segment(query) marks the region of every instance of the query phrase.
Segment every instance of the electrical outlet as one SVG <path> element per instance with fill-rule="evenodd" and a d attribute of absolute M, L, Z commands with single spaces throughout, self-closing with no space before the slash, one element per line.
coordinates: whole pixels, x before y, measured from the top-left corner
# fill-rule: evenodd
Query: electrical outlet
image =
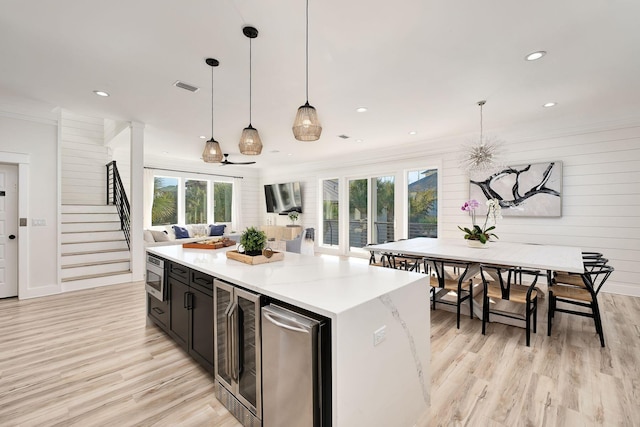
<path fill-rule="evenodd" d="M 373 342 L 374 346 L 376 346 L 386 339 L 386 325 L 383 325 L 383 326 L 376 330 L 373 334 Z"/>

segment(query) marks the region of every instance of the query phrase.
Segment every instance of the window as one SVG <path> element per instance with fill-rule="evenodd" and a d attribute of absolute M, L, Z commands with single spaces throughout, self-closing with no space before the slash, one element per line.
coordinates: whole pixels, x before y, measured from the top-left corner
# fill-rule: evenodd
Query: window
<path fill-rule="evenodd" d="M 394 208 L 395 200 L 395 178 L 392 176 L 370 178 L 372 199 L 372 214 L 374 227 L 372 230 L 372 242 L 377 243 L 382 243 L 395 240 L 394 226 L 395 224 Z"/>
<path fill-rule="evenodd" d="M 339 228 L 339 179 L 322 180 L 323 201 L 322 214 L 322 244 L 327 245 L 339 245 L 339 236 L 338 232 Z"/>
<path fill-rule="evenodd" d="M 368 242 L 368 196 L 367 179 L 358 179 L 349 181 L 349 251 L 353 248 L 363 248 Z"/>
<path fill-rule="evenodd" d="M 185 180 L 185 220 L 187 224 L 200 224 L 207 223 L 207 190 L 208 182 L 206 181 L 192 180 Z"/>
<path fill-rule="evenodd" d="M 407 190 L 408 196 L 408 238 L 419 237 L 437 237 L 437 169 L 420 171 L 412 171 L 408 172 L 407 177 L 408 186 Z"/>
<path fill-rule="evenodd" d="M 163 225 L 176 224 L 178 221 L 178 202 L 177 200 L 178 178 L 154 177 L 154 197 L 152 209 L 152 225 Z"/>
<path fill-rule="evenodd" d="M 349 250 L 363 247 L 370 242 L 379 243 L 394 240 L 395 184 L 395 176 L 385 176 L 351 180 L 349 182 Z"/>
<path fill-rule="evenodd" d="M 178 224 L 207 224 L 215 222 L 220 223 L 232 223 L 232 204 L 233 182 L 219 182 L 206 178 L 198 179 L 176 176 L 164 176 L 154 175 L 154 184 L 153 203 L 151 211 L 151 226 L 160 226 Z"/>
<path fill-rule="evenodd" d="M 214 182 L 213 186 L 214 196 L 214 222 L 218 223 L 223 222 L 232 222 L 232 189 L 233 184 L 221 182 Z"/>

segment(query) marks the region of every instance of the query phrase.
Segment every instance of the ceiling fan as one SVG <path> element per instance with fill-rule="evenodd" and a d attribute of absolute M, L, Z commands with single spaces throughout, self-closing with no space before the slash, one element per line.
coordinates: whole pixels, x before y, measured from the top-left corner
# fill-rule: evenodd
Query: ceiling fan
<path fill-rule="evenodd" d="M 248 165 L 257 163 L 255 161 L 245 162 L 232 162 L 228 160 L 228 153 L 224 153 L 223 155 L 224 157 L 223 162 L 222 160 L 221 165 Z"/>

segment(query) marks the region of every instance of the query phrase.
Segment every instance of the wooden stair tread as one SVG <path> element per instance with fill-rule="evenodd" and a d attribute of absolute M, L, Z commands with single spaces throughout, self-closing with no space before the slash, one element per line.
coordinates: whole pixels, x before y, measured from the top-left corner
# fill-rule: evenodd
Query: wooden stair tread
<path fill-rule="evenodd" d="M 92 230 L 72 231 L 64 231 L 60 234 L 72 234 L 91 233 L 107 233 L 122 232 L 122 230 L 118 229 L 114 230 Z"/>
<path fill-rule="evenodd" d="M 61 282 L 68 282 L 80 280 L 97 278 L 113 276 L 125 274 L 129 274 L 132 272 L 129 270 L 125 270 L 121 271 L 107 273 L 103 273 L 87 275 L 73 277 L 69 278 L 65 278 L 61 279 Z"/>
<path fill-rule="evenodd" d="M 83 251 L 66 253 L 60 254 L 63 256 L 68 256 L 87 255 L 99 253 L 122 252 L 129 252 L 129 249 L 123 248 L 119 249 L 107 249 L 99 250 Z"/>
<path fill-rule="evenodd" d="M 117 242 L 123 242 L 126 240 L 124 239 L 109 239 L 107 240 L 97 240 L 87 241 L 69 242 L 65 242 L 61 243 L 62 245 L 77 244 L 97 243 Z"/>
<path fill-rule="evenodd" d="M 127 258 L 123 259 L 111 260 L 97 261 L 93 261 L 82 263 L 75 264 L 65 265 L 60 268 L 64 269 L 84 267 L 104 265 L 120 263 L 126 262 L 130 262 L 130 258 Z"/>

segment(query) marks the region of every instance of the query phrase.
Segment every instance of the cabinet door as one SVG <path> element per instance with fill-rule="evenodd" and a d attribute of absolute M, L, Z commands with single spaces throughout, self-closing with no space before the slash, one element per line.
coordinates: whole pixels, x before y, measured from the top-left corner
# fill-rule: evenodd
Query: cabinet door
<path fill-rule="evenodd" d="M 214 320 L 213 313 L 213 296 L 191 286 L 190 291 L 192 293 L 191 302 L 191 322 L 189 346 L 189 353 L 213 375 L 214 350 L 213 325 Z"/>
<path fill-rule="evenodd" d="M 170 276 L 168 282 L 170 306 L 170 332 L 175 341 L 184 348 L 188 350 L 189 324 L 189 320 L 190 314 L 187 308 L 187 300 L 189 292 L 189 287 Z"/>
<path fill-rule="evenodd" d="M 231 312 L 235 303 L 233 299 L 234 290 L 233 286 L 229 284 L 216 279 L 214 282 L 214 326 L 215 330 L 214 345 L 215 378 L 219 381 L 225 384 L 228 389 L 232 391 L 232 374 L 233 370 L 232 361 L 232 342 L 231 336 L 233 328 L 231 317 Z"/>
<path fill-rule="evenodd" d="M 262 379 L 261 364 L 261 324 L 260 311 L 262 300 L 259 295 L 241 289 L 235 288 L 235 297 L 238 308 L 238 331 L 237 348 L 234 353 L 238 360 L 238 397 L 245 406 L 255 414 L 262 414 L 261 400 Z"/>

